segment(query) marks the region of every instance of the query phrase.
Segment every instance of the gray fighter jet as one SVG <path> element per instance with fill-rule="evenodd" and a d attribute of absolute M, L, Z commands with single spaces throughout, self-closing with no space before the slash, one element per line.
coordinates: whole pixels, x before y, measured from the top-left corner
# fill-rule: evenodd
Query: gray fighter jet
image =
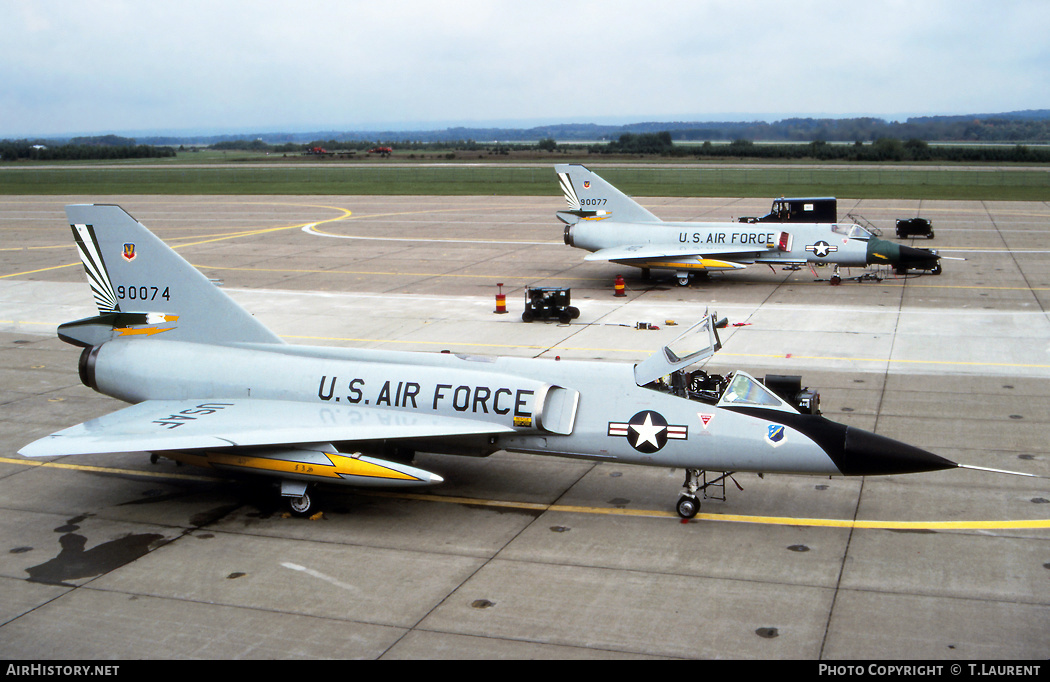
<path fill-rule="evenodd" d="M 584 258 L 589 261 L 608 261 L 640 268 L 646 278 L 652 269 L 673 270 L 680 285 L 688 285 L 692 275 L 745 268 L 746 264 L 760 263 L 796 266 L 808 263 L 835 266 L 832 283 L 840 280 L 839 267 L 864 267 L 874 264 L 892 266 L 899 274 L 913 270 L 941 273 L 940 258 L 935 251 L 907 246 L 881 239 L 856 224 L 797 223 L 665 222 L 581 164 L 557 164 L 556 170 L 569 210 L 556 212 L 564 226 L 565 244 L 592 252 Z"/>
<path fill-rule="evenodd" d="M 348 349 L 288 345 L 117 205 L 75 205 L 65 208 L 100 315 L 60 325 L 58 337 L 83 349 L 79 362 L 80 378 L 90 388 L 133 405 L 29 443 L 19 454 L 40 457 L 113 452 L 142 452 L 228 472 L 272 476 L 296 513 L 311 511 L 310 485 L 336 483 L 354 486 L 412 486 L 441 483 L 441 476 L 410 465 L 414 452 L 486 456 L 500 450 L 685 469 L 686 479 L 676 510 L 685 519 L 696 515 L 709 473 L 747 472 L 858 475 L 923 472 L 964 466 L 910 445 L 826 419 L 818 413 L 819 396 L 791 380 L 761 381 L 741 371 L 716 376 L 694 367 L 721 347 L 714 315 L 708 315 L 679 338 L 638 364 L 492 357 L 370 349 Z"/>

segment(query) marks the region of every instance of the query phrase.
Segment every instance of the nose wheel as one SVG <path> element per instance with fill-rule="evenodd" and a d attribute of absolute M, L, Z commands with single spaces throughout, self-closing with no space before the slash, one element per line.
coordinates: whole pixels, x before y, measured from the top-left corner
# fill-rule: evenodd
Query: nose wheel
<path fill-rule="evenodd" d="M 744 490 L 732 476 L 734 472 L 709 472 L 699 469 L 686 469 L 683 488 L 676 506 L 676 511 L 682 519 L 691 519 L 696 516 L 700 508 L 698 493 L 702 494 L 704 498 L 725 501 L 725 480 L 730 479 L 740 490 Z M 709 479 L 709 475 L 716 476 Z"/>
<path fill-rule="evenodd" d="M 695 469 L 685 469 L 685 480 L 683 484 L 683 489 L 676 506 L 676 510 L 680 517 L 684 519 L 691 519 L 695 517 L 700 508 L 700 503 L 696 494 L 700 486 L 700 477 L 703 470 Z"/>
<path fill-rule="evenodd" d="M 697 497 L 694 495 L 683 494 L 679 499 L 676 506 L 677 512 L 682 519 L 691 519 L 695 517 L 700 508 L 700 503 Z"/>

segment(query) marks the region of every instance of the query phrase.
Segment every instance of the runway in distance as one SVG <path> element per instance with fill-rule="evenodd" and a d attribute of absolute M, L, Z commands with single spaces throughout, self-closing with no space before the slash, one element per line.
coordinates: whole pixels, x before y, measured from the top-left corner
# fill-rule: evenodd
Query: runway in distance
<path fill-rule="evenodd" d="M 859 225 L 842 223 L 789 223 L 665 222 L 583 165 L 575 164 L 556 164 L 555 169 L 569 209 L 555 213 L 564 224 L 564 240 L 567 245 L 590 251 L 586 261 L 608 261 L 639 268 L 646 279 L 653 269 L 673 271 L 680 285 L 688 285 L 693 275 L 741 269 L 748 264 L 761 263 L 796 267 L 807 263 L 835 266 L 835 280 L 840 267 L 892 266 L 900 274 L 913 270 L 941 273 L 940 257 L 932 250 L 916 248 L 881 239 Z"/>
<path fill-rule="evenodd" d="M 233 474 L 271 477 L 297 514 L 311 511 L 310 485 L 413 486 L 441 483 L 442 477 L 411 465 L 415 452 L 486 457 L 498 450 L 685 469 L 687 475 L 676 509 L 684 519 L 696 515 L 710 472 L 720 479 L 735 472 L 847 475 L 899 474 L 965 467 L 923 449 L 821 417 L 817 393 L 803 388 L 799 377 L 768 377 L 763 382 L 741 371 L 718 375 L 694 367 L 720 349 L 715 315 L 708 315 L 675 340 L 638 364 L 288 345 L 118 205 L 72 205 L 65 208 L 100 315 L 59 325 L 59 338 L 82 348 L 78 371 L 85 386 L 133 405 L 34 441 L 19 450 L 27 458 L 115 452 L 142 452 Z"/>

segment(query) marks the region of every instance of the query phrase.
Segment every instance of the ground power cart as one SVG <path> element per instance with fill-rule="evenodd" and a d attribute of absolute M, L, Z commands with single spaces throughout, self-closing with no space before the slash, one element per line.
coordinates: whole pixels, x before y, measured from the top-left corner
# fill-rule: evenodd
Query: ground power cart
<path fill-rule="evenodd" d="M 531 322 L 535 320 L 545 320 L 556 319 L 561 323 L 566 324 L 579 317 L 580 313 L 579 309 L 571 305 L 571 288 L 536 287 L 538 288 L 528 287 L 525 292 L 525 307 L 521 317 L 524 322 Z"/>
<path fill-rule="evenodd" d="M 934 233 L 930 221 L 922 218 L 915 218 L 904 220 L 898 219 L 895 226 L 897 238 L 907 238 L 915 236 L 922 236 L 928 239 L 934 239 Z"/>

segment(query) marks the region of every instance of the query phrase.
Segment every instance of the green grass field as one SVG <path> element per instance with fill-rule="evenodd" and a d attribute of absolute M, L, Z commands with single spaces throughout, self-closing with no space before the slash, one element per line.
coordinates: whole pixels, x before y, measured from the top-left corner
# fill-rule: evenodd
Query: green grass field
<path fill-rule="evenodd" d="M 84 164 L 44 168 L 25 164 L 0 166 L 0 195 L 73 195 L 153 194 L 170 195 L 511 195 L 556 196 L 560 194 L 552 164 L 493 164 L 474 166 L 463 164 L 422 164 L 407 166 L 364 166 L 330 161 L 304 164 L 235 166 L 231 165 L 169 166 L 136 165 L 103 167 Z M 665 167 L 623 167 L 599 169 L 600 174 L 627 194 L 638 196 L 726 196 L 730 197 L 833 196 L 866 199 L 929 199 L 1050 201 L 1050 171 L 996 167 L 959 169 L 814 167 L 680 167 L 669 164 Z"/>

